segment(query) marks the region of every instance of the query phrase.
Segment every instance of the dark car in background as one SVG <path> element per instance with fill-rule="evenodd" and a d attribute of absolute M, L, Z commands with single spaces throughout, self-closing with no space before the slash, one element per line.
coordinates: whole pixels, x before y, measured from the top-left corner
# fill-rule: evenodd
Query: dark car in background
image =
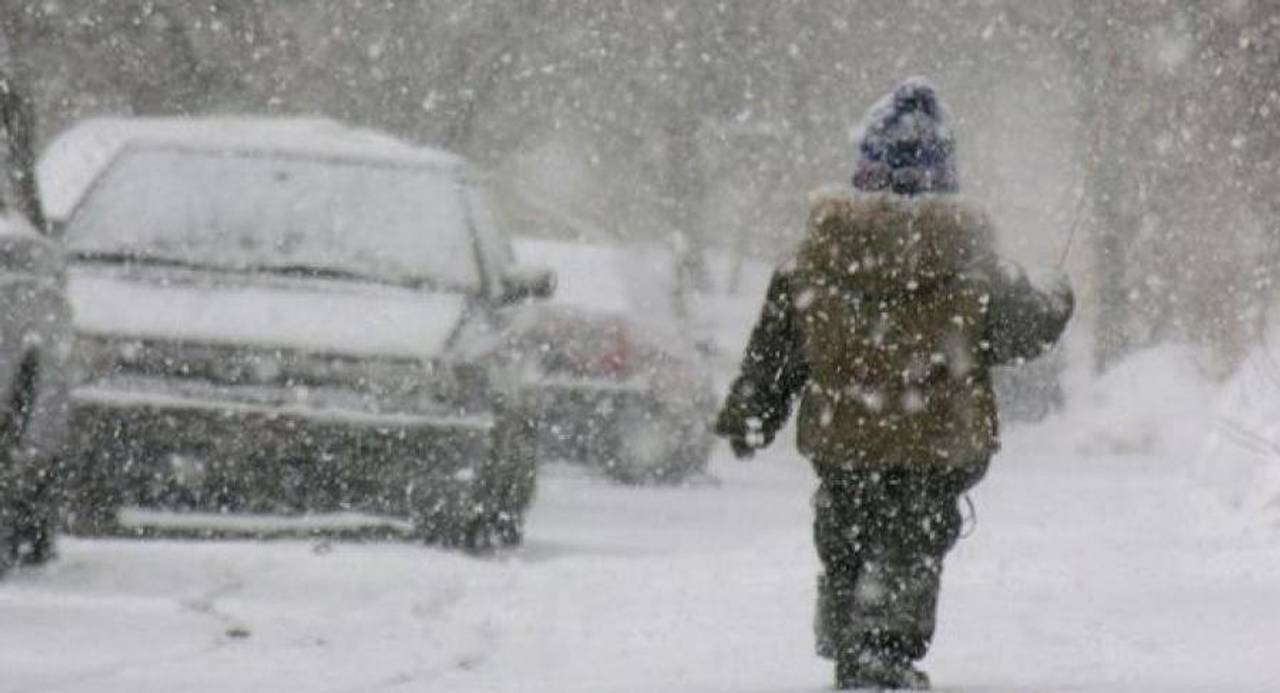
<path fill-rule="evenodd" d="M 671 250 L 658 244 L 614 244 L 548 240 L 516 239 L 515 250 L 520 259 L 554 269 L 559 283 L 555 300 L 538 307 L 535 320 L 519 332 L 524 348 L 533 354 L 530 387 L 536 399 L 539 455 L 542 460 L 564 460 L 595 467 L 614 479 L 630 483 L 675 483 L 704 471 L 714 442 L 707 426 L 716 405 L 711 379 L 704 359 L 690 333 L 688 310 L 675 278 L 675 261 Z"/>
<path fill-rule="evenodd" d="M 6 142 L 0 188 L 0 574 L 13 565 L 38 563 L 52 557 L 56 515 L 59 454 L 66 437 L 66 367 L 69 350 L 69 313 L 63 290 L 63 257 L 58 245 L 45 235 L 41 204 L 35 182 L 32 151 L 33 127 L 25 92 L 0 69 L 0 117 Z"/>
<path fill-rule="evenodd" d="M 208 119 L 100 119 L 83 122 L 54 141 L 40 162 L 51 215 L 67 247 L 79 371 L 72 397 L 75 448 L 68 476 L 68 525 L 78 532 L 274 533 L 331 529 L 404 533 L 433 543 L 478 548 L 517 543 L 536 481 L 529 404 L 519 386 L 520 355 L 504 348 L 503 332 L 529 298 L 549 294 L 554 282 L 548 272 L 520 272 L 466 163 L 455 156 L 325 120 L 246 118 Z"/>

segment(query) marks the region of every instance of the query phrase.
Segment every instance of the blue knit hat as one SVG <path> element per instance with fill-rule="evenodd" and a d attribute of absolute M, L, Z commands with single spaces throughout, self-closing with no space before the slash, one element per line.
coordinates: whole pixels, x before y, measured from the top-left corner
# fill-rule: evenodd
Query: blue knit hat
<path fill-rule="evenodd" d="M 904 81 L 870 108 L 854 136 L 859 145 L 859 157 L 853 174 L 853 185 L 862 191 L 888 191 L 908 195 L 930 192 L 955 192 L 957 188 L 956 174 L 952 159 L 954 141 L 949 124 L 949 115 L 938 98 L 935 88 L 925 78 L 913 77 Z"/>

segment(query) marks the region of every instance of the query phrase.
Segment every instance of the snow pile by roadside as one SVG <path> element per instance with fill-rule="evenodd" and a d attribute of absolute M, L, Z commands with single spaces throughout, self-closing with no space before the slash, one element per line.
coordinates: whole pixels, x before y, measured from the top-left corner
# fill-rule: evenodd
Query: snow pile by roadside
<path fill-rule="evenodd" d="M 1197 479 L 1219 491 L 1231 505 L 1249 514 L 1257 514 L 1280 519 L 1280 360 L 1264 346 L 1254 351 L 1223 389 L 1211 418 L 1212 427 L 1205 439 L 1196 468 Z"/>
<path fill-rule="evenodd" d="M 1047 426 L 1064 428 L 1053 439 L 1073 444 L 1075 453 L 1090 456 L 1137 456 L 1185 472 L 1200 486 L 1246 515 L 1280 518 L 1280 362 L 1261 349 L 1255 352 L 1225 384 L 1215 383 L 1198 365 L 1192 348 L 1165 345 L 1134 354 L 1099 378 L 1080 383 L 1069 391 L 1066 410 Z"/>
<path fill-rule="evenodd" d="M 1190 465 L 1208 428 L 1210 407 L 1218 388 L 1198 367 L 1191 349 L 1177 346 L 1162 346 L 1135 353 L 1099 377 L 1076 384 L 1068 390 L 1066 411 L 1050 425 L 1065 427 L 1064 435 L 1053 439 L 1073 442 L 1078 453 L 1088 455 L 1141 455 L 1179 465 Z"/>

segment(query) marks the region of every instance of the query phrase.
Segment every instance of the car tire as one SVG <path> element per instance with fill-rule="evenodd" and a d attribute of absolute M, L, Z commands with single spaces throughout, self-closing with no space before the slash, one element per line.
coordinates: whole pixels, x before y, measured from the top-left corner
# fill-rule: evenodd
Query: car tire
<path fill-rule="evenodd" d="M 3 526 L 0 530 L 0 574 L 8 567 L 38 565 L 53 559 L 55 555 L 55 535 L 57 506 L 48 483 L 33 483 L 27 485 L 19 497 L 9 502 L 0 522 Z"/>
<path fill-rule="evenodd" d="M 621 410 L 614 421 L 613 432 L 608 438 L 608 450 L 604 452 L 604 471 L 610 478 L 631 485 L 657 484 L 678 484 L 704 469 L 709 459 L 711 447 L 695 432 L 689 429 L 689 422 L 680 420 L 676 415 L 655 406 L 634 406 Z"/>
<path fill-rule="evenodd" d="M 43 408 L 39 363 L 35 355 L 25 357 L 14 377 L 10 392 L 3 402 L 4 409 L 0 416 L 0 573 L 16 565 L 34 565 L 53 559 L 57 503 L 50 473 L 57 455 L 56 441 L 46 419 L 52 414 Z"/>
<path fill-rule="evenodd" d="M 478 483 L 477 504 L 481 509 L 470 529 L 467 548 L 474 551 L 486 551 L 517 546 L 522 543 L 525 517 L 536 493 L 537 461 L 537 433 L 531 413 L 520 409 L 514 409 L 500 413 L 493 434 L 493 453 L 490 463 Z"/>
<path fill-rule="evenodd" d="M 467 489 L 455 479 L 426 482 L 410 502 L 416 510 L 413 520 L 417 534 L 426 543 L 480 554 L 517 546 L 522 542 L 524 521 L 536 489 L 536 433 L 527 416 L 511 413 L 498 416 L 493 432 L 490 459 L 476 469 Z"/>

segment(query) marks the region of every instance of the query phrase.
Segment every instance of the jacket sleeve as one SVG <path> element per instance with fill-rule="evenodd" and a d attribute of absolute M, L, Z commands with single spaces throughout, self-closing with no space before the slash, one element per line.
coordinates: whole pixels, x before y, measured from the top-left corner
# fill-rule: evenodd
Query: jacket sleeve
<path fill-rule="evenodd" d="M 995 366 L 1033 359 L 1048 351 L 1060 338 L 1074 310 L 1074 297 L 1071 287 L 1064 276 L 1059 275 L 1045 282 L 1033 283 L 1021 267 L 1007 260 L 999 260 L 991 273 L 991 285 L 986 334 L 988 365 Z"/>
<path fill-rule="evenodd" d="M 796 318 L 789 275 L 782 270 L 772 276 L 760 317 L 751 334 L 740 368 L 740 373 L 733 383 L 715 423 L 715 433 L 729 439 L 737 453 L 743 454 L 768 445 L 789 417 L 794 398 L 808 380 L 809 371 L 802 348 L 800 334 L 795 325 Z"/>

